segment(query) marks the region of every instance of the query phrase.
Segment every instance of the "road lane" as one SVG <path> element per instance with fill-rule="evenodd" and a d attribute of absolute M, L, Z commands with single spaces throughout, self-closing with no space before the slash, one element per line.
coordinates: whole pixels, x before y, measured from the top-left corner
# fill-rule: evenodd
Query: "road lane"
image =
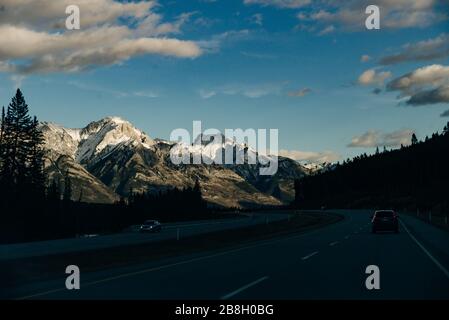
<path fill-rule="evenodd" d="M 163 261 L 137 266 L 84 274 L 80 291 L 68 291 L 62 288 L 64 282 L 40 283 L 32 284 L 15 292 L 15 297 L 29 293 L 45 292 L 44 288 L 60 287 L 60 291 L 53 292 L 35 297 L 45 299 L 63 298 L 82 299 L 109 298 L 152 299 L 218 299 L 233 293 L 231 299 L 415 299 L 449 299 L 449 279 L 401 227 L 401 233 L 371 234 L 369 222 L 370 213 L 366 211 L 353 212 L 343 211 L 347 219 L 340 223 L 300 235 L 261 242 L 251 246 L 215 253 L 205 253 L 199 257 L 179 257 L 179 260 L 168 264 Z M 365 287 L 366 274 L 365 270 L 368 265 L 377 265 L 380 269 L 381 289 L 369 291 Z M 304 260 L 300 259 L 315 252 L 320 252 Z M 432 237 L 433 233 L 427 232 L 426 237 Z M 445 236 L 438 233 L 439 240 Z M 428 241 L 437 245 L 445 245 L 440 243 Z M 339 245 L 329 246 L 336 241 Z M 418 223 L 414 228 L 421 228 Z M 238 291 L 243 286 L 244 290 Z"/>
<path fill-rule="evenodd" d="M 139 233 L 135 227 L 129 232 L 101 236 L 82 238 L 75 238 L 27 243 L 0 245 L 0 261 L 58 254 L 102 249 L 126 245 L 131 245 L 155 242 L 178 238 L 178 233 L 180 239 L 196 235 L 225 230 L 242 228 L 259 224 L 262 224 L 288 219 L 289 214 L 285 213 L 279 213 L 273 214 L 267 213 L 265 214 L 256 214 L 239 218 L 235 218 L 205 221 L 163 224 L 163 227 L 160 233 Z"/>

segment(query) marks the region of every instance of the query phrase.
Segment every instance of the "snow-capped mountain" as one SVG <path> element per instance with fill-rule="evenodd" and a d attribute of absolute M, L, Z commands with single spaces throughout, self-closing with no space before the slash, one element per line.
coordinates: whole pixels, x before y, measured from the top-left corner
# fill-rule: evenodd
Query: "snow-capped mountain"
<path fill-rule="evenodd" d="M 134 146 L 140 145 L 146 148 L 151 148 L 155 143 L 152 139 L 143 132 L 137 129 L 130 123 L 118 117 L 108 117 L 99 121 L 93 122 L 81 129 L 68 129 L 61 126 L 46 122 L 40 125 L 46 139 L 46 145 L 47 149 L 53 151 L 57 154 L 62 154 L 73 157 L 79 163 L 89 163 L 105 157 L 119 145 L 130 144 Z"/>
<path fill-rule="evenodd" d="M 192 186 L 198 178 L 202 188 L 203 197 L 211 203 L 222 206 L 237 207 L 265 204 L 275 205 L 290 201 L 294 195 L 293 180 L 304 174 L 303 168 L 291 159 L 279 157 L 279 169 L 275 176 L 259 176 L 260 164 L 243 164 L 223 165 L 219 164 L 177 165 L 173 164 L 170 158 L 170 154 L 188 151 L 193 154 L 203 155 L 203 159 L 216 160 L 228 151 L 245 158 L 258 156 L 256 152 L 244 144 L 216 135 L 198 137 L 199 143 L 190 144 L 176 143 L 157 139 L 153 139 L 127 121 L 117 117 L 109 117 L 88 124 L 85 128 L 75 129 L 68 129 L 61 126 L 45 122 L 40 125 L 44 135 L 47 154 L 47 170 L 51 177 L 61 180 L 66 171 L 76 182 L 73 198 L 78 199 L 81 192 L 84 201 L 99 202 L 113 202 L 121 196 L 126 196 L 131 192 L 159 191 L 167 188 Z"/>
<path fill-rule="evenodd" d="M 302 164 L 303 168 L 307 170 L 308 170 L 308 174 L 315 174 L 320 172 L 332 170 L 335 168 L 336 164 L 334 163 L 329 163 L 325 162 L 325 163 L 318 164 L 320 163 L 308 163 Z"/>

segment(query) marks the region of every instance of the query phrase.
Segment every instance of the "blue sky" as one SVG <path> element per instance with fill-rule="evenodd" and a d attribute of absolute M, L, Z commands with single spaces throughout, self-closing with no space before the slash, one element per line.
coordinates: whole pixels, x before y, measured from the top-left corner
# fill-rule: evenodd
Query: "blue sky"
<path fill-rule="evenodd" d="M 149 2 L 137 1 L 142 6 L 137 7 L 111 0 L 94 0 L 89 4 L 107 5 L 120 4 L 113 17 L 83 25 L 83 12 L 97 10 L 95 6 L 88 8 L 85 0 L 78 1 L 81 9 L 81 29 L 69 31 L 46 24 L 42 21 L 65 21 L 64 7 L 60 16 L 50 10 L 20 7 L 24 1 L 18 0 L 14 7 L 7 7 L 11 0 L 0 0 L 8 11 L 16 13 L 24 20 L 5 21 L 0 10 L 0 39 L 7 34 L 18 41 L 0 40 L 0 104 L 7 105 L 17 85 L 23 90 L 32 112 L 41 120 L 55 122 L 68 127 L 81 127 L 94 120 L 113 115 L 127 119 L 153 137 L 168 138 L 174 128 L 192 129 L 192 120 L 201 120 L 204 128 L 279 128 L 279 144 L 284 154 L 305 161 L 335 161 L 364 152 L 373 152 L 377 146 L 395 147 L 408 140 L 412 131 L 421 137 L 441 129 L 449 119 L 440 115 L 449 108 L 449 51 L 448 20 L 445 14 L 446 2 L 423 0 L 414 2 L 385 0 L 378 1 L 381 11 L 381 30 L 366 30 L 364 25 L 366 1 L 348 1 L 346 6 L 333 5 L 334 1 L 278 0 L 205 0 Z M 112 53 L 121 43 L 121 30 L 125 40 L 141 38 L 182 40 L 178 43 L 152 42 L 139 51 L 129 50 L 112 58 L 103 52 L 105 47 Z M 94 38 L 99 27 L 106 31 L 114 27 L 127 29 L 112 30 L 110 38 L 107 31 L 88 47 L 75 47 L 76 33 Z M 98 49 L 93 60 L 75 59 L 69 65 L 65 62 L 75 54 L 85 58 L 90 51 Z M 25 40 L 31 44 L 20 50 L 13 46 Z M 51 44 L 57 42 L 67 47 L 63 51 Z M 42 67 L 47 60 L 51 60 L 51 67 Z M 133 12 L 122 16 L 120 10 Z M 152 46 L 161 45 L 156 53 Z M 409 85 L 402 86 L 404 77 Z"/>

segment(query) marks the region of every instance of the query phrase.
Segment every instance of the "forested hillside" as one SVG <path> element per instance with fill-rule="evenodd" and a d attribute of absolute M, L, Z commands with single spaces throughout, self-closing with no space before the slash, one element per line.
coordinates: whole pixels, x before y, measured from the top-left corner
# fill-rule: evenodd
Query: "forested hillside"
<path fill-rule="evenodd" d="M 331 170 L 320 172 L 314 175 L 305 177 L 295 182 L 295 205 L 304 208 L 332 207 L 357 208 L 390 208 L 416 210 L 416 209 L 431 210 L 435 212 L 448 212 L 449 190 L 449 122 L 440 133 L 436 133 L 420 142 L 414 134 L 410 146 L 403 146 L 399 149 L 379 151 L 370 156 L 363 154 L 336 166 Z"/>

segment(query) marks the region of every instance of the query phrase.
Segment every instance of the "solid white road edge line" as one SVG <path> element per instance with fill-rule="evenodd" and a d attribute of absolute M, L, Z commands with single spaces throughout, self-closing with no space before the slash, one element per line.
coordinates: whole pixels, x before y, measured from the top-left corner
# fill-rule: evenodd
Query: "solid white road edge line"
<path fill-rule="evenodd" d="M 448 279 L 449 277 L 449 271 L 432 255 L 417 239 L 413 236 L 409 230 L 401 220 L 399 220 L 400 223 L 410 237 L 424 252 L 445 275 Z"/>

